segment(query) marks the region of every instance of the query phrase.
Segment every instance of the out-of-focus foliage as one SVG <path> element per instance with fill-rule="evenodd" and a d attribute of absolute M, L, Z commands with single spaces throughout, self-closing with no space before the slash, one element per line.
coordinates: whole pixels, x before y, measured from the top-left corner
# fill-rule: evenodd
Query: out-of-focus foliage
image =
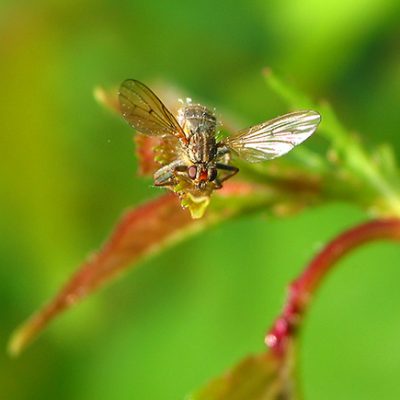
<path fill-rule="evenodd" d="M 278 96 L 266 89 L 260 71 L 268 65 L 315 98 L 329 98 L 346 126 L 354 129 L 371 148 L 389 141 L 399 155 L 400 58 L 398 48 L 400 6 L 397 1 L 307 1 L 204 2 L 53 2 L 49 0 L 31 3 L 3 1 L 0 6 L 0 76 L 1 81 L 0 134 L 2 151 L 0 174 L 1 243 L 0 302 L 2 308 L 0 339 L 4 348 L 10 332 L 36 305 L 48 298 L 91 248 L 97 248 L 123 208 L 158 195 L 150 180 L 135 177 L 136 163 L 131 142 L 131 130 L 123 122 L 104 112 L 92 99 L 92 88 L 100 83 L 112 86 L 131 76 L 147 83 L 158 80 L 175 83 L 189 96 L 217 107 L 218 113 L 237 119 L 243 127 L 288 111 Z M 0 356 L 0 397 L 12 399 L 107 399 L 146 398 L 179 399 L 250 352 L 262 351 L 264 331 L 279 309 L 283 288 L 324 241 L 367 215 L 349 206 L 335 203 L 286 220 L 250 218 L 220 226 L 151 261 L 143 262 L 145 266 L 95 297 L 54 325 L 43 339 L 16 362 Z M 399 250 L 388 244 L 371 247 L 349 258 L 321 291 L 303 335 L 302 374 L 306 399 L 361 399 L 394 398 L 400 394 L 397 379 L 400 368 L 399 321 L 395 311 L 400 305 L 397 293 Z M 308 145 L 324 154 L 323 142 L 316 136 Z"/>
<path fill-rule="evenodd" d="M 272 400 L 284 398 L 291 399 L 298 399 L 291 394 L 294 392 L 295 383 L 287 377 L 288 364 L 275 358 L 270 354 L 263 354 L 256 356 L 248 357 L 242 361 L 230 371 L 223 376 L 214 380 L 204 388 L 189 397 L 190 400 Z"/>

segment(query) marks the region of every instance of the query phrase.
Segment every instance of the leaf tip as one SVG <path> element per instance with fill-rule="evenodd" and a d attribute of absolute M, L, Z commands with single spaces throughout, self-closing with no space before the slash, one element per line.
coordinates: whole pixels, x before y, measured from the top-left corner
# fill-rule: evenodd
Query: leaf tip
<path fill-rule="evenodd" d="M 46 312 L 39 312 L 30 317 L 30 318 L 21 325 L 14 330 L 10 337 L 9 341 L 7 345 L 7 352 L 10 357 L 14 358 L 18 357 L 27 346 L 36 338 L 38 334 L 48 322 L 45 317 Z"/>
<path fill-rule="evenodd" d="M 94 98 L 98 103 L 99 104 L 108 109 L 117 113 L 117 115 L 120 111 L 117 95 L 117 91 L 115 90 L 108 90 L 104 88 L 101 86 L 95 86 L 93 90 L 93 94 Z"/>
<path fill-rule="evenodd" d="M 11 336 L 8 342 L 6 350 L 10 358 L 17 358 L 21 353 L 26 346 L 29 341 L 29 334 L 27 334 L 27 330 L 23 327 L 21 327 L 14 331 Z"/>
<path fill-rule="evenodd" d="M 93 95 L 95 99 L 98 103 L 103 104 L 105 100 L 105 92 L 103 87 L 99 86 L 95 86 L 93 90 Z"/>

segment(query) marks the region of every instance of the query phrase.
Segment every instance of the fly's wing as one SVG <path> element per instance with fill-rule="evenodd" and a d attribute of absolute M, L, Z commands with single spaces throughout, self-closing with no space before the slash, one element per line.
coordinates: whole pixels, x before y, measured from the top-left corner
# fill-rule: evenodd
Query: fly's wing
<path fill-rule="evenodd" d="M 273 159 L 281 156 L 285 154 L 301 143 L 314 133 L 321 119 L 320 115 L 314 111 L 299 111 L 288 114 L 241 131 L 225 140 L 225 144 L 242 158 L 247 161 L 252 162 L 258 162 Z"/>
<path fill-rule="evenodd" d="M 141 133 L 151 136 L 163 136 L 172 135 L 186 143 L 187 139 L 183 130 L 171 113 L 156 95 L 146 86 L 142 83 L 136 80 L 128 79 L 121 84 L 119 92 L 119 101 L 122 115 L 129 124 Z"/>

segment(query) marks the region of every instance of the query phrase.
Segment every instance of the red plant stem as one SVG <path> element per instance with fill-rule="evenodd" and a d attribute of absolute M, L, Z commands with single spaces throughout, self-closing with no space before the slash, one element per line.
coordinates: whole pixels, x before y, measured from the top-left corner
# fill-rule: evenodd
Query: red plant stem
<path fill-rule="evenodd" d="M 371 241 L 382 240 L 387 240 L 400 241 L 400 219 L 388 219 L 384 220 L 380 219 L 364 223 L 341 234 L 322 249 L 314 258 L 299 277 L 292 282 L 289 288 L 289 295 L 282 312 L 277 319 L 266 337 L 265 342 L 275 356 L 281 357 L 285 355 L 292 334 L 297 329 L 313 295 L 322 283 L 323 279 L 334 266 L 337 261 L 351 251 L 364 244 Z"/>

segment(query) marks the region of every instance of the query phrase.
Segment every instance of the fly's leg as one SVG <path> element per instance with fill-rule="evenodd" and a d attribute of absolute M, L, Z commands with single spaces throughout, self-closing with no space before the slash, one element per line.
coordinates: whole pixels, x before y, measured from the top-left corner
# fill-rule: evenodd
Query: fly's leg
<path fill-rule="evenodd" d="M 174 184 L 175 173 L 178 171 L 186 171 L 186 165 L 180 160 L 176 160 L 162 167 L 155 172 L 153 176 L 154 180 L 154 185 L 160 187 L 165 186 L 169 186 Z"/>
<path fill-rule="evenodd" d="M 215 185 L 216 189 L 218 189 L 222 188 L 222 183 L 228 179 L 234 176 L 240 170 L 237 167 L 225 164 L 220 163 L 216 163 L 216 168 L 219 170 L 224 171 L 227 173 L 221 178 L 217 178 L 215 181 Z"/>

